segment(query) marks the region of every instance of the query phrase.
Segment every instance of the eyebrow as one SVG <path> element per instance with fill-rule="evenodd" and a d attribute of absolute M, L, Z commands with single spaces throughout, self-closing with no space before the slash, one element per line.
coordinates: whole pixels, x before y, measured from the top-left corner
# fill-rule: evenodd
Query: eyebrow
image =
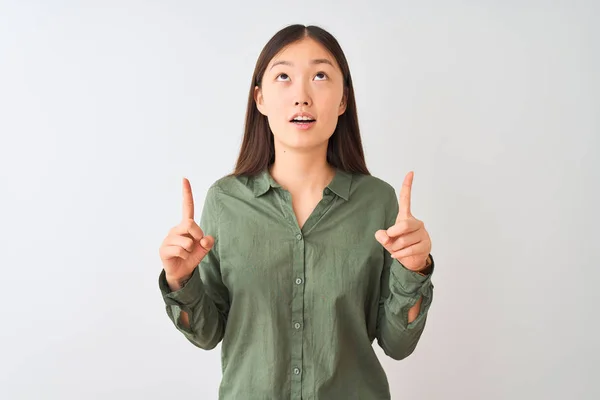
<path fill-rule="evenodd" d="M 310 64 L 316 65 L 317 64 L 328 64 L 332 66 L 333 68 L 333 66 L 332 62 L 328 59 L 314 59 L 312 60 L 311 60 Z M 292 63 L 288 61 L 282 60 L 276 62 L 272 65 L 270 69 L 271 69 L 278 65 L 286 65 L 292 67 L 293 67 L 293 63 Z"/>

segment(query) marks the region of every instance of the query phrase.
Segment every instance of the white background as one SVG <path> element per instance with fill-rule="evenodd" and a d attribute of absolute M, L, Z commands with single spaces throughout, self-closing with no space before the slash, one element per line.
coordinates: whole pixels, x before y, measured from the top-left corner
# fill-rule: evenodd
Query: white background
<path fill-rule="evenodd" d="M 0 399 L 216 399 L 220 377 L 220 346 L 208 352 L 195 348 L 171 325 L 156 283 L 161 266 L 157 248 L 169 229 L 181 219 L 181 177 L 191 179 L 199 215 L 208 185 L 232 170 L 241 142 L 245 106 L 254 64 L 262 47 L 274 33 L 289 23 L 317 24 L 336 36 L 347 55 L 354 80 L 364 147 L 370 171 L 399 189 L 406 172 L 415 170 L 412 211 L 430 230 L 437 267 L 434 279 L 436 295 L 424 335 L 412 356 L 397 363 L 374 344 L 388 374 L 394 399 L 599 399 L 597 376 L 600 356 L 598 244 L 600 161 L 600 53 L 597 2 L 456 1 L 416 2 L 237 1 L 209 3 L 196 1 L 23 1 L 0 1 L 0 238 L 1 260 Z"/>

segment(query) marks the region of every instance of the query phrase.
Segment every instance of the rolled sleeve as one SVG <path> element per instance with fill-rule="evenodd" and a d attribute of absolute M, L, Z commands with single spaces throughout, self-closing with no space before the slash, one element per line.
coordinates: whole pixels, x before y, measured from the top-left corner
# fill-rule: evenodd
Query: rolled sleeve
<path fill-rule="evenodd" d="M 392 313 L 401 317 L 397 320 L 403 329 L 413 329 L 419 326 L 427 313 L 431 305 L 433 294 L 433 287 L 432 278 L 435 267 L 435 262 L 432 255 L 429 255 L 432 261 L 431 267 L 431 273 L 424 275 L 408 269 L 398 261 L 393 259 L 390 268 L 390 278 L 389 285 L 391 293 L 396 295 L 390 303 Z M 423 298 L 417 318 L 408 324 L 408 311 L 416 304 L 420 297 Z"/>
<path fill-rule="evenodd" d="M 199 270 L 197 266 L 193 271 L 193 272 L 189 281 L 181 288 L 175 291 L 171 291 L 166 280 L 164 268 L 161 272 L 159 278 L 159 286 L 165 303 L 169 305 L 175 305 L 184 308 L 191 308 L 200 301 L 204 290 L 201 279 L 199 277 Z"/>

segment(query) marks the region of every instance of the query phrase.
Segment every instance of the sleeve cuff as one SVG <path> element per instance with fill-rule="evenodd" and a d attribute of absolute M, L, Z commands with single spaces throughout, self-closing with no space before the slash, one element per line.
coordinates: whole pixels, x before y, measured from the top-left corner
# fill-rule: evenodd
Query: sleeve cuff
<path fill-rule="evenodd" d="M 166 275 L 164 269 L 161 272 L 159 278 L 159 286 L 165 303 L 169 305 L 175 305 L 186 309 L 199 301 L 203 295 L 204 289 L 202 282 L 199 276 L 199 269 L 197 266 L 193 272 L 190 280 L 181 288 L 175 291 L 171 291 L 166 280 Z"/>
<path fill-rule="evenodd" d="M 396 282 L 397 282 L 402 286 L 404 293 L 410 293 L 423 292 L 431 283 L 431 279 L 435 267 L 435 263 L 432 256 L 430 254 L 431 261 L 431 265 L 426 269 L 430 272 L 427 275 L 420 272 L 409 270 L 397 260 L 393 259 L 391 267 L 391 272 Z"/>

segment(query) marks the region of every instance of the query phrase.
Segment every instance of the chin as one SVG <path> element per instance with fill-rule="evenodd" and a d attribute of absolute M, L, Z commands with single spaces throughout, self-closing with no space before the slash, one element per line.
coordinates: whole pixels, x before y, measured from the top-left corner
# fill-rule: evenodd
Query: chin
<path fill-rule="evenodd" d="M 300 149 L 304 150 L 322 146 L 327 146 L 329 139 L 332 135 L 335 127 L 331 130 L 330 134 L 323 132 L 322 127 L 315 126 L 305 130 L 295 128 L 297 127 L 282 126 L 277 132 L 281 133 L 274 135 L 274 140 L 284 147 L 292 149 Z"/>
<path fill-rule="evenodd" d="M 323 146 L 327 147 L 328 143 L 328 138 L 321 138 L 309 137 L 307 138 L 295 138 L 291 140 L 291 138 L 282 142 L 283 146 L 287 148 L 301 151 L 312 150 L 319 148 Z"/>

